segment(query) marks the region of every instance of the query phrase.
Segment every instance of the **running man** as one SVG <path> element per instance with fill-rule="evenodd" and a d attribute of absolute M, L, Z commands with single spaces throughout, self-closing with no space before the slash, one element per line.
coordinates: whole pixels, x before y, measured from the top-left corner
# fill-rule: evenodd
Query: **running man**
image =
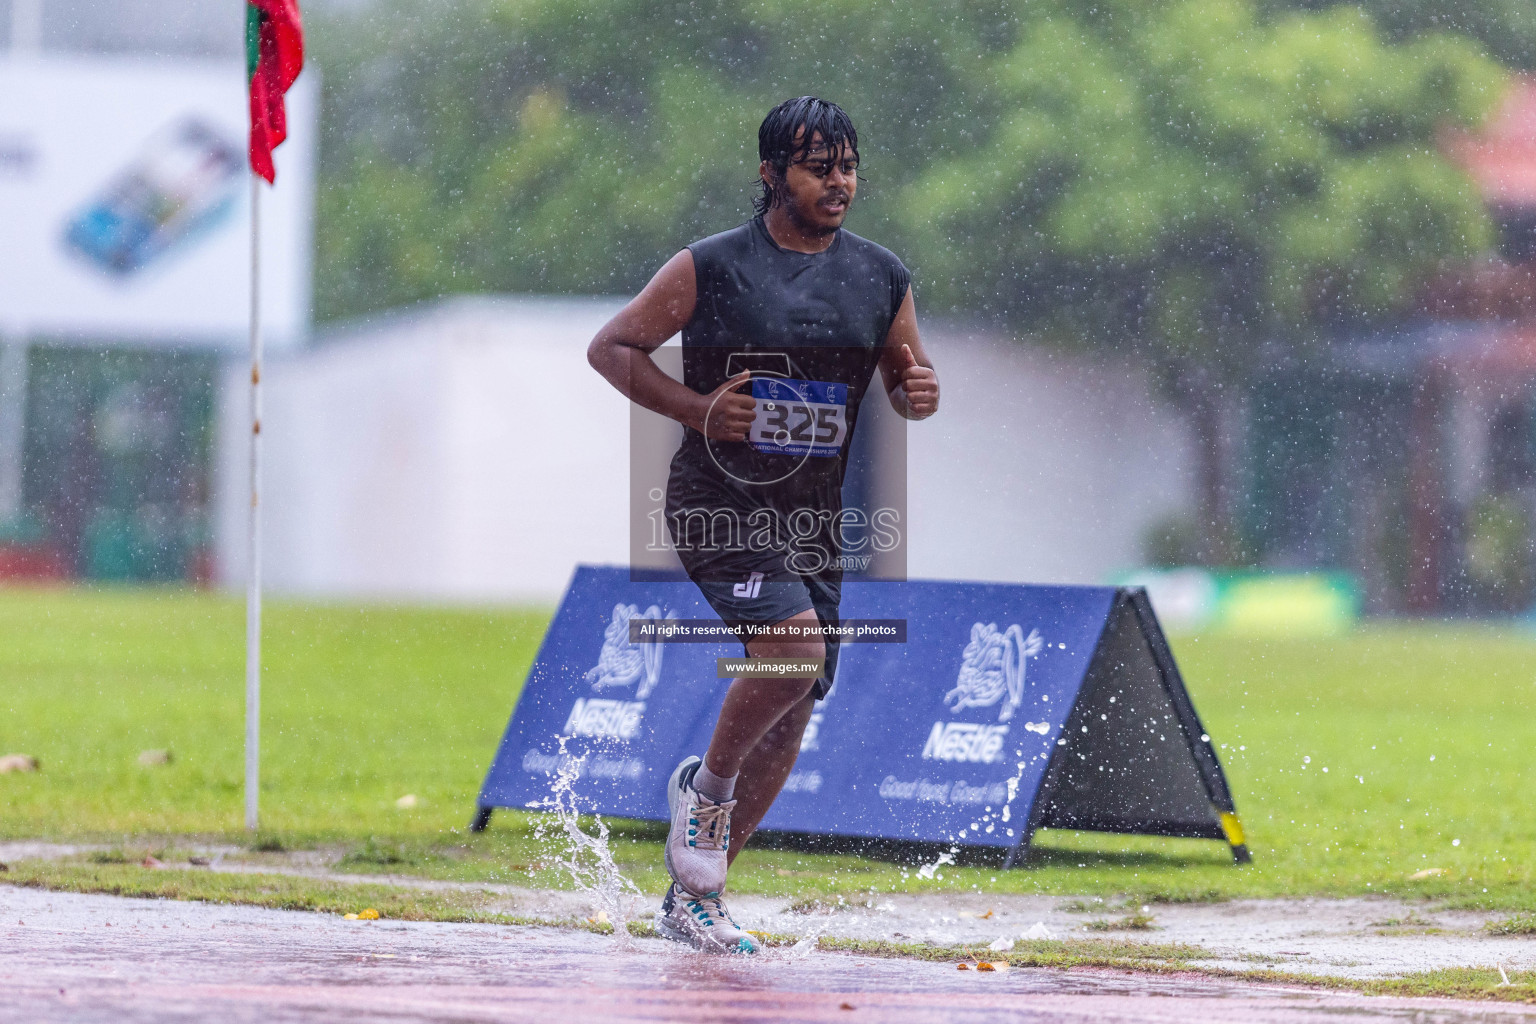
<path fill-rule="evenodd" d="M 794 678 L 747 676 L 732 680 L 704 758 L 688 757 L 673 772 L 667 795 L 672 814 L 664 861 L 673 881 L 656 921 L 660 933 L 706 951 L 754 953 L 759 944 L 732 919 L 723 902 L 728 868 L 773 803 L 794 765 L 814 704 L 829 691 L 836 665 L 837 642 L 790 633 L 839 621 L 841 488 L 859 404 L 877 369 L 892 407 L 906 419 L 925 419 L 939 407 L 938 381 L 919 339 L 909 272 L 893 253 L 842 228 L 858 187 L 858 138 L 849 116 L 837 104 L 802 96 L 775 106 L 759 127 L 760 181 L 753 220 L 682 249 L 596 336 L 587 352 L 592 366 L 633 402 L 682 423 L 685 435 L 671 463 L 666 499 L 669 529 L 684 568 L 722 620 L 739 631 L 748 658 L 818 661 L 823 671 Z M 685 380 L 680 383 L 658 369 L 650 353 L 681 331 Z"/>

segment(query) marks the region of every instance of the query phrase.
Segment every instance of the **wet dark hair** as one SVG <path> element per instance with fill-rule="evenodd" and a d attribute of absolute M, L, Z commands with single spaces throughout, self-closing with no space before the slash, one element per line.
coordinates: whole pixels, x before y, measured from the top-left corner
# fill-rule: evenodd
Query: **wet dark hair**
<path fill-rule="evenodd" d="M 789 166 L 808 156 L 813 138 L 819 134 L 828 151 L 835 152 L 845 147 L 858 159 L 857 133 L 849 116 L 837 104 L 810 96 L 802 96 L 779 104 L 770 111 L 759 128 L 759 158 L 770 165 L 772 185 L 759 179 L 759 190 L 752 200 L 756 214 L 762 215 L 786 199 L 785 180 Z M 798 144 L 795 136 L 803 128 Z"/>

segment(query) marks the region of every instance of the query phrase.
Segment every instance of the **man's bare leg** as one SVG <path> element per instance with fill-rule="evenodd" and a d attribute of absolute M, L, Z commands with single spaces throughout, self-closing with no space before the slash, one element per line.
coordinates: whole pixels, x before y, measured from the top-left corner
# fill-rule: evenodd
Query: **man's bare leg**
<path fill-rule="evenodd" d="M 733 811 L 728 861 L 733 859 L 761 821 L 787 779 L 798 753 L 798 746 L 815 700 L 810 696 L 815 677 L 788 679 L 746 677 L 733 680 L 724 702 L 702 766 L 719 779 L 735 779 L 733 796 L 737 804 Z M 755 657 L 822 659 L 826 654 L 825 642 L 817 638 L 798 639 L 777 635 L 778 629 L 747 644 L 748 655 Z M 814 611 L 806 610 L 775 626 L 814 627 L 819 621 Z"/>
<path fill-rule="evenodd" d="M 732 815 L 731 837 L 727 856 L 731 864 L 753 834 L 780 792 L 795 764 L 804 731 L 813 711 L 815 700 L 808 692 L 801 701 L 785 713 L 749 753 L 740 771 L 735 792 L 737 805 Z"/>
<path fill-rule="evenodd" d="M 733 680 L 724 702 L 703 765 L 716 776 L 728 778 L 739 773 L 748 756 L 785 714 L 805 700 L 815 682 L 813 677 L 792 679 L 766 678 L 738 678 Z M 827 654 L 824 641 L 814 637 L 805 639 L 777 638 L 771 635 L 753 640 L 747 647 L 749 656 L 756 658 L 790 658 L 821 659 Z M 781 627 L 793 625 L 803 628 L 815 627 L 819 621 L 813 611 L 808 610 L 775 625 Z"/>
<path fill-rule="evenodd" d="M 814 675 L 802 678 L 742 677 L 732 680 L 702 765 L 692 758 L 677 766 L 668 794 L 671 822 L 665 848 L 665 864 L 675 884 L 664 901 L 658 928 L 671 928 L 670 938 L 697 931 L 688 914 L 709 913 L 706 903 L 718 912 L 719 934 L 754 952 L 756 942 L 740 931 L 720 902 L 731 860 L 761 821 L 789 775 L 812 706 L 811 691 L 816 680 Z M 826 643 L 810 629 L 810 636 L 782 636 L 772 629 L 767 636 L 756 638 L 747 647 L 752 659 L 773 657 L 818 660 L 826 655 Z M 812 627 L 820 620 L 808 610 L 774 625 Z M 686 905 L 675 902 L 678 890 L 696 895 Z"/>

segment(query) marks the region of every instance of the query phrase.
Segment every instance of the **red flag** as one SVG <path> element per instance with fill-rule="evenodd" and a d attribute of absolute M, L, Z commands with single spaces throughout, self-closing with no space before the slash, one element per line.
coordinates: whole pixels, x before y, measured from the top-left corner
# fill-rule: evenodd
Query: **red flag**
<path fill-rule="evenodd" d="M 297 0 L 247 0 L 246 41 L 250 118 L 249 159 L 252 170 L 271 184 L 276 177 L 271 152 L 287 137 L 284 95 L 299 75 L 303 65 L 303 45 L 301 19 Z"/>

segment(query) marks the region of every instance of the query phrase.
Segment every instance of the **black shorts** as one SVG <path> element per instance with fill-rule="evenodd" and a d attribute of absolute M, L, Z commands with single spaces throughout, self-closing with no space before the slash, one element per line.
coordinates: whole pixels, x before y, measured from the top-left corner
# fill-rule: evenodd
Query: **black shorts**
<path fill-rule="evenodd" d="M 835 517 L 821 510 L 837 508 L 833 495 L 814 493 L 776 496 L 777 506 L 765 496 L 690 469 L 680 455 L 674 458 L 667 494 L 667 525 L 682 567 L 726 626 L 771 625 L 813 609 L 822 625 L 839 625 L 842 570 L 837 568 L 838 540 L 830 524 Z M 835 637 L 826 640 L 825 673 L 813 685 L 815 699 L 823 699 L 833 686 L 839 646 Z M 769 514 L 779 529 L 760 533 L 759 515 Z M 809 528 L 791 529 L 794 517 L 807 518 Z"/>
<path fill-rule="evenodd" d="M 763 572 L 748 572 L 735 582 L 723 579 L 715 572 L 690 573 L 716 614 L 729 626 L 775 624 L 812 609 L 822 625 L 837 625 L 840 621 L 841 576 L 819 575 L 769 577 L 765 568 Z M 835 636 L 825 639 L 826 655 L 824 675 L 817 679 L 811 691 L 816 700 L 822 700 L 830 690 L 835 677 L 839 643 Z"/>

